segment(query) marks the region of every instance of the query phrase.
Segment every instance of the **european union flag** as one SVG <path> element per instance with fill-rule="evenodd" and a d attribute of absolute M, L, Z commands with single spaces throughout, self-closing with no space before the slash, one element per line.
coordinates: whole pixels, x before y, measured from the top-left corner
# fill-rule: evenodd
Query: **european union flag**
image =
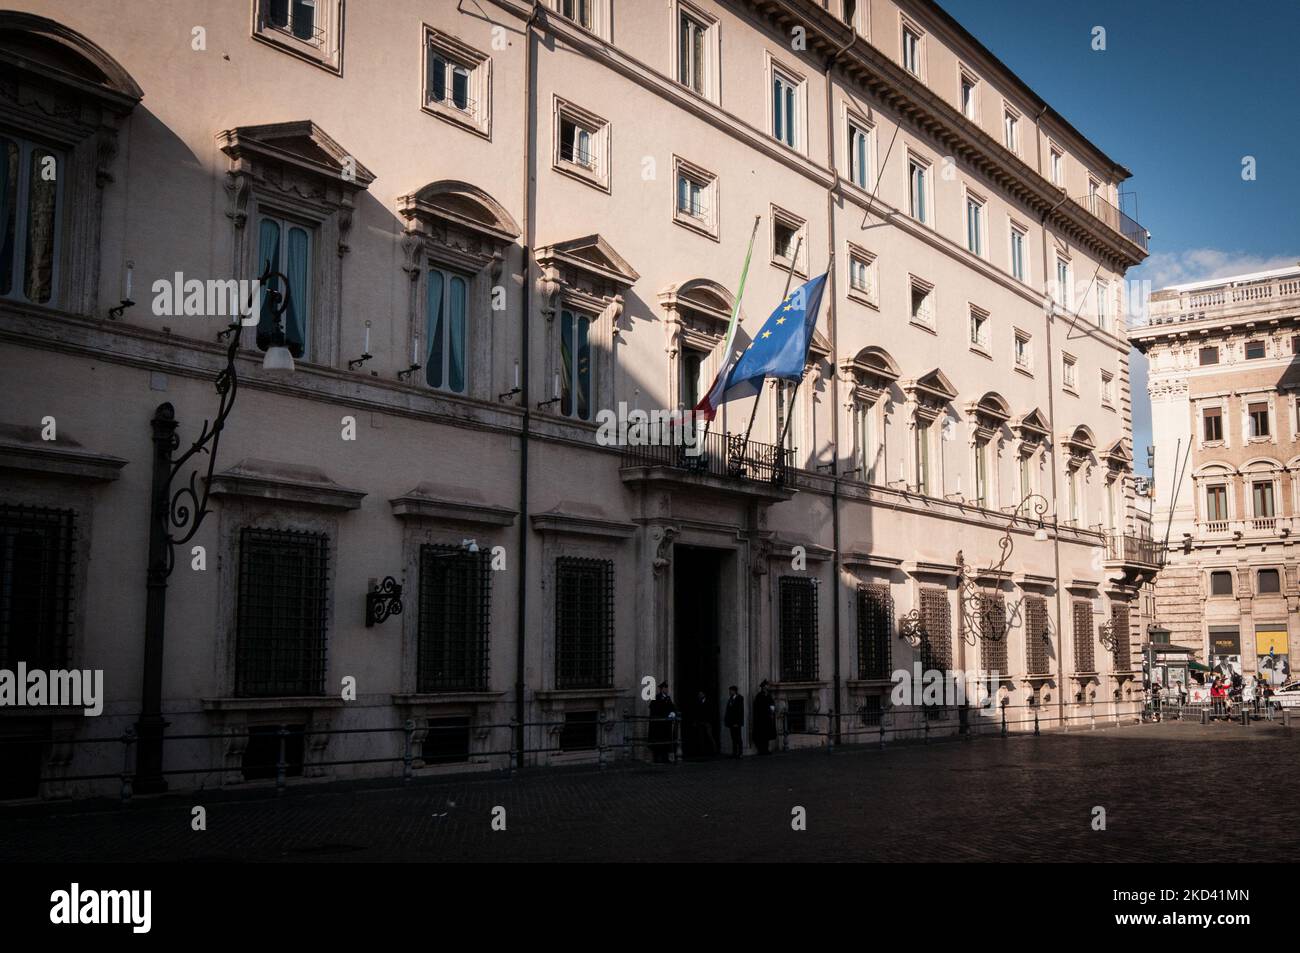
<path fill-rule="evenodd" d="M 814 331 L 827 277 L 824 273 L 791 292 L 769 317 L 731 371 L 723 401 L 751 395 L 766 377 L 797 381 L 803 377 L 809 347 Z"/>

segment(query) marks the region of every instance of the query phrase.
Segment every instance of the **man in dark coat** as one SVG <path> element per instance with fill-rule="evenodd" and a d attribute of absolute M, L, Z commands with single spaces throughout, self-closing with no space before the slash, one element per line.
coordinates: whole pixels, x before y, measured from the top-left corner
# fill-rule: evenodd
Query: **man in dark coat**
<path fill-rule="evenodd" d="M 716 714 L 716 708 L 711 706 L 704 691 L 698 691 L 691 715 L 692 754 L 699 757 L 711 757 L 716 751 L 712 721 Z"/>
<path fill-rule="evenodd" d="M 660 682 L 656 696 L 649 704 L 649 712 L 650 718 L 648 736 L 649 745 L 655 763 L 667 763 L 672 745 L 672 721 L 676 716 L 676 709 L 668 692 L 668 683 Z"/>
<path fill-rule="evenodd" d="M 729 689 L 729 696 L 726 703 L 724 717 L 724 725 L 730 730 L 732 753 L 732 757 L 737 758 L 741 757 L 743 749 L 742 736 L 742 728 L 744 724 L 744 705 L 743 698 L 739 695 L 737 686 L 731 685 Z"/>
<path fill-rule="evenodd" d="M 763 680 L 753 702 L 753 712 L 751 726 L 751 736 L 760 756 L 770 754 L 768 744 L 776 738 L 775 709 L 775 702 L 768 690 L 768 680 Z"/>

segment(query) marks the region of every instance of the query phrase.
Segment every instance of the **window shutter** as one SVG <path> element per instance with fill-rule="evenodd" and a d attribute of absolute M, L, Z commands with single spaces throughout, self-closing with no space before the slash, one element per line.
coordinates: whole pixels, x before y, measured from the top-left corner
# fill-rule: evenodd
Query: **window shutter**
<path fill-rule="evenodd" d="M 280 226 L 274 219 L 262 218 L 259 224 L 259 256 L 257 264 L 257 275 L 260 276 L 265 270 L 277 271 L 279 267 Z M 280 291 L 278 279 L 272 279 L 262 290 L 261 310 L 256 335 L 256 343 L 259 349 L 266 350 L 271 346 L 272 335 L 276 325 L 276 317 L 272 304 L 275 297 L 267 292 Z"/>

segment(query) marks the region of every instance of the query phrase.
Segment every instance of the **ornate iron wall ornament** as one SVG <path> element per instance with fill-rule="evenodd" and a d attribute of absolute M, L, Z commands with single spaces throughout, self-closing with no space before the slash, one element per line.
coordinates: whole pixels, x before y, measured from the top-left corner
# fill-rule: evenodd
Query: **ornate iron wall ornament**
<path fill-rule="evenodd" d="M 914 647 L 920 646 L 925 636 L 925 625 L 919 608 L 915 608 L 899 618 L 898 623 L 899 637 L 905 640 Z"/>
<path fill-rule="evenodd" d="M 393 577 L 387 576 L 366 595 L 366 627 L 370 628 L 385 621 L 389 616 L 401 615 L 403 608 L 401 600 L 403 588 Z"/>
<path fill-rule="evenodd" d="M 1102 623 L 1098 626 L 1099 640 L 1103 646 L 1108 651 L 1114 651 L 1116 641 L 1115 638 L 1115 623 L 1113 617 L 1106 622 Z"/>
<path fill-rule="evenodd" d="M 1013 530 L 1018 520 L 1023 519 L 1036 523 L 1035 539 L 1046 539 L 1044 518 L 1050 507 L 1046 498 L 1038 494 L 1029 494 L 1023 498 L 1012 512 L 1004 533 L 999 541 L 1000 557 L 981 574 L 992 582 L 982 586 L 959 550 L 956 558 L 961 615 L 962 636 L 968 644 L 975 645 L 979 640 L 998 641 L 1005 638 L 1014 624 L 1019 613 L 1016 607 L 1005 613 L 1005 617 L 996 624 L 991 604 L 998 591 L 998 582 L 1014 550 Z M 1027 503 L 1030 511 L 1024 514 Z"/>
<path fill-rule="evenodd" d="M 167 485 L 170 495 L 165 516 L 166 530 L 166 575 L 170 576 L 175 564 L 175 549 L 191 541 L 209 512 L 208 501 L 220 438 L 235 401 L 238 385 L 236 362 L 244 323 L 238 319 L 216 336 L 227 343 L 226 365 L 217 375 L 214 386 L 219 398 L 217 413 L 211 421 L 205 420 L 197 438 L 184 453 L 172 460 Z M 269 261 L 257 282 L 274 317 L 276 326 L 272 342 L 273 346 L 284 344 L 282 316 L 291 304 L 291 288 L 286 274 L 272 271 Z M 182 470 L 199 454 L 209 454 L 202 491 L 198 488 L 199 466 L 191 472 L 187 483 L 171 492 L 171 487 Z M 171 449 L 173 453 L 179 446 L 179 437 L 173 432 L 171 436 Z M 249 303 L 249 315 L 258 304 L 255 300 Z"/>

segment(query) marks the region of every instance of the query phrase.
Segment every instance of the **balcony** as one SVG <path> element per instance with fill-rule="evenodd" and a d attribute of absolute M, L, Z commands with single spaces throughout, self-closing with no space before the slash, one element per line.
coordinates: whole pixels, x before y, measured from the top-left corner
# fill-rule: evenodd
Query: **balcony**
<path fill-rule="evenodd" d="M 1106 534 L 1104 538 L 1106 569 L 1120 569 L 1124 573 L 1126 585 L 1139 585 L 1151 581 L 1164 564 L 1165 548 L 1161 543 L 1148 537 L 1116 534 Z"/>
<path fill-rule="evenodd" d="M 1231 536 L 1235 538 L 1248 537 L 1289 537 L 1293 517 L 1282 517 L 1270 516 L 1228 520 L 1202 520 L 1197 523 L 1197 535 L 1205 537 Z"/>
<path fill-rule="evenodd" d="M 710 431 L 699 433 L 699 444 L 691 448 L 683 444 L 682 427 L 666 424 L 647 429 L 648 441 L 624 445 L 620 467 L 621 476 L 626 483 L 655 483 L 672 485 L 676 488 L 692 488 L 714 494 L 754 498 L 761 502 L 777 502 L 794 496 L 792 450 L 752 440 L 746 441 L 742 435 Z"/>
<path fill-rule="evenodd" d="M 1097 194 L 1091 194 L 1072 201 L 1144 251 L 1148 251 L 1148 233 L 1138 222 Z"/>
<path fill-rule="evenodd" d="M 1224 280 L 1222 284 L 1186 289 L 1168 289 L 1152 294 L 1150 325 L 1156 326 L 1185 323 L 1191 321 L 1245 319 L 1264 311 L 1276 309 L 1286 310 L 1300 303 L 1300 269 L 1282 269 L 1280 274 Z"/>

